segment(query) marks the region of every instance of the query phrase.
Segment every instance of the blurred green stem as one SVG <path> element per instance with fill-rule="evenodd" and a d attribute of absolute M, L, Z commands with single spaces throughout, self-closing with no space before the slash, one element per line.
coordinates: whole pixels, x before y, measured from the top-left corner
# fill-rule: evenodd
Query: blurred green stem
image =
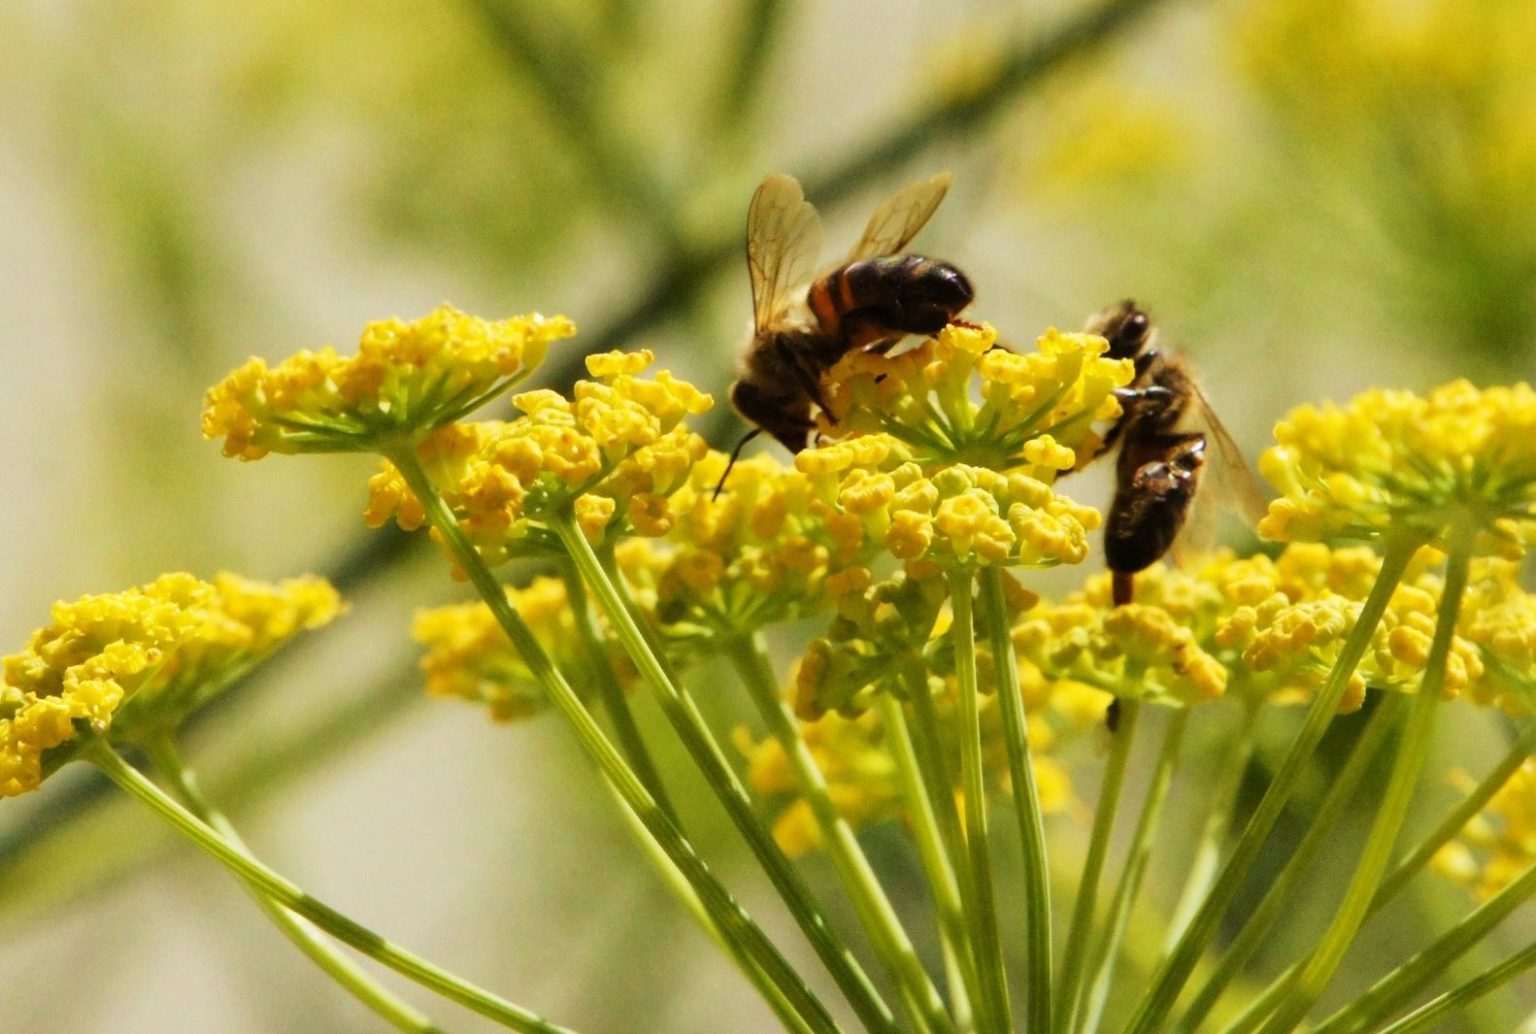
<path fill-rule="evenodd" d="M 1074 1003 L 1073 1013 L 1077 1020 L 1071 1027 L 1072 1031 L 1097 1031 L 1112 980 L 1115 962 L 1148 864 L 1173 776 L 1178 765 L 1191 710 L 1186 707 L 1178 710 L 1167 721 L 1157 760 L 1128 853 L 1101 936 L 1095 939 L 1087 971 L 1092 979 L 1083 985 L 1086 1001 Z"/>
<path fill-rule="evenodd" d="M 1122 793 L 1128 760 L 1134 743 L 1142 705 L 1136 699 L 1122 699 L 1120 703 L 1121 713 L 1114 733 L 1097 801 L 1087 851 L 1077 884 L 1073 912 L 1064 954 L 1059 992 L 1058 1033 L 1067 1034 L 1073 1030 L 1079 987 L 1084 978 L 1088 942 L 1092 932 L 1097 903 L 1097 894 Z M 1140 677 L 1127 671 L 1126 684 L 1138 682 Z"/>
<path fill-rule="evenodd" d="M 117 785 L 150 808 L 268 900 L 312 922 L 332 936 L 429 989 L 507 1027 L 532 1034 L 558 1034 L 566 1029 L 558 1027 L 413 955 L 314 898 L 232 844 L 126 763 L 105 740 L 94 738 L 82 745 L 79 757 L 92 763 Z"/>
<path fill-rule="evenodd" d="M 560 567 L 576 625 L 598 686 L 598 691 L 621 746 L 634 770 L 668 818 L 681 830 L 682 824 L 667 794 L 662 780 L 633 716 L 627 695 L 617 678 L 603 646 L 601 634 L 578 571 L 572 562 L 563 558 Z"/>
<path fill-rule="evenodd" d="M 1473 544 L 1481 524 L 1468 513 L 1450 527 L 1444 586 L 1439 603 L 1434 635 L 1419 689 L 1413 696 L 1404 732 L 1397 749 L 1388 782 L 1369 837 L 1343 901 L 1323 939 L 1302 970 L 1295 985 L 1263 1028 L 1261 1034 L 1284 1034 L 1299 1023 L 1326 989 L 1366 916 L 1393 851 L 1432 742 L 1435 716 L 1442 697 L 1448 658 L 1468 578 Z"/>
<path fill-rule="evenodd" d="M 1464 1016 L 1473 1002 L 1502 986 L 1536 965 L 1536 943 L 1532 943 L 1506 960 L 1454 989 L 1439 996 L 1395 1022 L 1381 1029 L 1379 1034 L 1412 1034 L 1431 1029 L 1443 1020 Z M 1520 1029 L 1527 1030 L 1532 1026 L 1529 1022 Z"/>
<path fill-rule="evenodd" d="M 889 692 L 878 695 L 888 749 L 896 766 L 907 807 L 908 821 L 935 905 L 941 938 L 945 949 L 951 999 L 957 1027 L 964 1031 L 971 1026 L 971 1004 L 980 994 L 973 952 L 967 930 L 959 883 L 921 769 L 901 701 Z M 913 692 L 927 693 L 925 683 Z"/>
<path fill-rule="evenodd" d="M 832 927 L 796 871 L 755 812 L 750 799 L 690 697 L 672 679 L 571 513 L 565 512 L 550 519 L 550 526 L 594 593 L 615 634 L 657 700 L 683 745 L 726 811 L 822 961 L 863 1022 L 872 1029 L 894 1030 L 894 1019 L 850 950 Z"/>
<path fill-rule="evenodd" d="M 744 965 L 759 965 L 807 1024 L 821 1032 L 838 1030 L 826 1008 L 767 937 L 716 878 L 677 826 L 669 819 L 590 714 L 507 599 L 504 588 L 484 562 L 418 460 L 414 448 L 404 445 L 387 455 L 422 506 L 429 521 L 461 569 L 465 572 L 529 669 L 602 774 L 638 818 L 666 856 L 682 872 L 734 952 L 751 956 Z"/>
<path fill-rule="evenodd" d="M 426 1016 L 382 986 L 354 963 L 315 934 L 311 926 L 276 903 L 257 887 L 248 883 L 247 889 L 256 903 L 285 937 L 351 994 L 398 1030 L 420 1034 L 440 1034 L 440 1029 Z M 169 735 L 161 735 L 146 743 L 146 751 L 156 771 L 188 810 L 226 840 L 232 848 L 249 857 L 253 857 L 248 847 L 225 815 L 212 806 L 202 792 L 194 773 L 185 762 Z"/>
<path fill-rule="evenodd" d="M 1007 611 L 1004 580 L 1008 575 L 1000 568 L 986 565 L 980 572 L 982 614 L 987 628 L 1003 724 L 1013 803 L 1019 828 L 1024 873 L 1028 963 L 1025 993 L 1026 1029 L 1045 1032 L 1052 1028 L 1052 931 L 1049 872 L 1042 811 L 1030 753 L 1027 719 Z M 1069 1000 L 1062 998 L 1056 1008 L 1067 1008 Z"/>
<path fill-rule="evenodd" d="M 968 914 L 981 988 L 980 1029 L 989 1033 L 1013 1030 L 993 892 L 979 714 L 979 693 L 972 598 L 973 574 L 963 569 L 948 574 L 953 617 L 951 631 L 956 667 L 964 812 L 963 831 L 970 869 L 970 888 L 974 896 Z"/>
<path fill-rule="evenodd" d="M 1485 937 L 1514 910 L 1536 893 L 1536 864 L 1532 864 L 1518 877 L 1455 926 L 1376 983 L 1364 994 L 1314 1028 L 1314 1034 L 1347 1034 L 1372 1029 L 1431 982 L 1445 973 L 1453 962 Z"/>
<path fill-rule="evenodd" d="M 1222 847 L 1229 835 L 1233 810 L 1242 779 L 1252 758 L 1255 741 L 1254 734 L 1258 718 L 1263 711 L 1262 698 L 1255 694 L 1247 694 L 1242 699 L 1243 710 L 1238 727 L 1226 742 L 1232 746 L 1224 755 L 1221 770 L 1213 786 L 1209 807 L 1189 873 L 1168 925 L 1164 956 L 1170 953 L 1208 891 L 1216 874 Z"/>
<path fill-rule="evenodd" d="M 1308 867 L 1325 846 L 1338 845 L 1338 825 L 1361 782 L 1393 728 L 1401 710 L 1402 698 L 1394 694 L 1379 703 L 1367 720 L 1342 769 L 1330 782 L 1329 788 L 1300 842 L 1296 845 L 1280 874 L 1275 878 L 1220 959 L 1216 969 L 1207 980 L 1180 1021 L 1179 1030 L 1191 1032 L 1197 1029 L 1230 982 L 1239 974 L 1270 933 L 1273 926 L 1287 909 L 1294 909 L 1302 879 L 1309 875 Z M 1254 1017 L 1255 1024 L 1264 1015 Z"/>
<path fill-rule="evenodd" d="M 725 644 L 729 657 L 769 729 L 790 763 L 823 837 L 825 847 L 873 946 L 911 1008 L 936 1030 L 953 1029 L 953 1023 L 945 1012 L 943 1002 L 924 968 L 893 907 L 852 830 L 831 797 L 824 774 L 801 734 L 794 716 L 779 695 L 778 683 L 760 637 L 736 636 Z"/>
<path fill-rule="evenodd" d="M 1417 537 L 1389 537 L 1378 576 L 1325 681 L 1312 702 L 1297 735 L 1256 810 L 1211 889 L 1169 958 L 1159 969 L 1130 1026 L 1130 1034 L 1153 1034 L 1166 1028 L 1165 1020 L 1230 904 L 1242 886 L 1256 857 L 1292 796 L 1347 687 L 1408 564 L 1421 542 Z"/>

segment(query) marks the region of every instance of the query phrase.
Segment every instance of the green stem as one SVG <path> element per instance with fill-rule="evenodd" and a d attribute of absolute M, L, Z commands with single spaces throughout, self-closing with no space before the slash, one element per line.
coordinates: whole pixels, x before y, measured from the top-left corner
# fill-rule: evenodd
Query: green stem
<path fill-rule="evenodd" d="M 1220 959 L 1218 965 L 1180 1021 L 1181 1030 L 1195 1031 L 1233 978 L 1237 976 L 1269 935 L 1273 926 L 1287 909 L 1294 909 L 1301 880 L 1309 875 L 1309 866 L 1325 846 L 1337 843 L 1337 825 L 1354 798 L 1355 792 L 1394 727 L 1401 710 L 1403 699 L 1395 694 L 1381 702 L 1370 715 L 1341 771 L 1334 777 L 1309 826 L 1282 869 Z"/>
<path fill-rule="evenodd" d="M 745 977 L 753 984 L 787 1030 L 800 1034 L 809 1034 L 811 1029 L 796 1012 L 765 972 L 748 957 L 732 952 L 724 934 L 716 924 L 684 876 L 662 851 L 633 811 L 611 785 L 605 782 L 605 787 L 610 793 L 629 830 L 666 885 L 715 944 L 727 953 Z"/>
<path fill-rule="evenodd" d="M 1466 585 L 1477 523 L 1468 518 L 1452 527 L 1448 547 L 1445 581 L 1425 673 L 1413 700 L 1387 785 L 1362 857 L 1335 918 L 1301 973 L 1293 989 L 1261 1031 L 1265 1034 L 1284 1034 L 1301 1021 L 1327 987 L 1359 929 L 1387 867 L 1431 745 L 1435 717 L 1444 686 L 1447 662 Z"/>
<path fill-rule="evenodd" d="M 1124 698 L 1117 730 L 1114 734 L 1097 802 L 1088 846 L 1077 888 L 1077 892 L 1065 950 L 1058 1000 L 1061 1004 L 1058 1029 L 1063 1034 L 1073 1029 L 1079 988 L 1084 978 L 1087 949 L 1097 905 L 1097 893 L 1122 793 L 1127 766 L 1139 721 L 1141 706 L 1139 701 Z"/>
<path fill-rule="evenodd" d="M 1513 881 L 1451 929 L 1376 983 L 1364 994 L 1317 1026 L 1313 1034 L 1341 1034 L 1372 1029 L 1430 982 L 1445 973 L 1452 963 L 1486 936 L 1515 909 L 1536 893 L 1536 865 L 1532 865 Z"/>
<path fill-rule="evenodd" d="M 1131 1024 L 1130 1034 L 1153 1034 L 1160 1029 L 1223 916 L 1245 880 L 1252 865 L 1295 790 L 1316 747 L 1336 711 L 1339 702 L 1409 562 L 1420 543 L 1417 538 L 1393 538 L 1388 541 L 1379 575 L 1325 682 L 1309 708 L 1303 724 L 1265 794 L 1210 891 L 1166 962 L 1160 967 Z"/>
<path fill-rule="evenodd" d="M 1508 982 L 1536 965 L 1536 942 L 1508 959 L 1452 990 L 1441 995 L 1381 1030 L 1378 1034 L 1412 1034 L 1431 1029 L 1442 1020 L 1464 1015 L 1473 1002 Z"/>
<path fill-rule="evenodd" d="M 970 884 L 974 900 L 970 916 L 981 989 L 982 1029 L 989 1032 L 1012 1031 L 1012 1021 L 992 885 L 986 796 L 982 761 L 976 647 L 972 607 L 972 577 L 969 571 L 956 571 L 949 574 L 953 618 L 952 629 L 958 689 L 965 841 L 970 869 Z"/>
<path fill-rule="evenodd" d="M 247 889 L 256 903 L 286 938 L 348 992 L 398 1030 L 423 1034 L 440 1034 L 440 1029 L 426 1016 L 382 986 L 348 958 L 315 934 L 313 928 L 275 902 L 254 885 L 247 884 Z M 188 810 L 226 840 L 232 848 L 251 858 L 250 850 L 227 817 L 213 806 L 204 795 L 193 772 L 186 764 L 175 744 L 168 736 L 162 735 L 149 742 L 146 749 L 154 768 Z"/>
<path fill-rule="evenodd" d="M 1094 978 L 1084 986 L 1088 1001 L 1074 1004 L 1074 1014 L 1083 1018 L 1071 1030 L 1097 1031 L 1107 999 L 1115 962 L 1148 865 L 1170 786 L 1181 755 L 1182 746 L 1190 715 L 1188 707 L 1174 713 L 1166 724 L 1162 744 L 1133 837 L 1128 856 L 1113 898 L 1108 919 L 1102 936 L 1095 942 L 1088 971 Z"/>
<path fill-rule="evenodd" d="M 781 994 L 794 1005 L 795 1010 L 815 1031 L 828 1032 L 838 1029 L 825 1007 L 751 918 L 718 881 L 687 839 L 666 815 L 593 718 L 508 601 L 503 588 L 481 558 L 410 448 L 402 448 L 387 455 L 424 508 L 431 524 L 490 609 L 531 672 L 601 772 L 672 863 L 679 868 L 736 955 L 746 955 L 768 975 Z"/>
<path fill-rule="evenodd" d="M 978 928 L 969 862 L 949 758 L 930 681 L 924 667 L 912 664 L 904 672 L 915 722 L 912 728 L 917 759 L 938 824 L 938 829 L 960 897 L 968 928 L 973 931 Z M 972 996 L 979 1002 L 979 983 L 977 994 Z"/>
<path fill-rule="evenodd" d="M 258 861 L 235 847 L 122 759 L 105 741 L 97 739 L 83 745 L 79 757 L 91 762 L 113 782 L 146 805 L 240 878 L 274 903 L 318 925 L 323 931 L 419 984 L 502 1025 L 531 1034 L 556 1034 L 565 1030 L 410 953 L 316 899 Z"/>
<path fill-rule="evenodd" d="M 980 573 L 982 612 L 988 631 L 1002 714 L 1013 801 L 1020 833 L 1024 874 L 1028 953 L 1025 1010 L 1027 1029 L 1044 1032 L 1052 1029 L 1052 932 L 1049 875 L 1043 817 L 1029 748 L 1027 719 L 1006 606 L 1003 569 L 996 567 L 984 567 Z M 1065 1007 L 1070 1000 L 1063 998 L 1059 1003 Z"/>
<path fill-rule="evenodd" d="M 640 779 L 667 817 L 681 829 L 682 825 L 666 791 L 658 771 L 633 716 L 627 695 L 617 678 L 603 646 L 602 637 L 579 575 L 573 564 L 567 560 L 561 564 L 562 577 L 591 668 L 595 674 L 599 693 L 624 753 Z"/>
<path fill-rule="evenodd" d="M 1171 952 L 1209 889 L 1217 871 L 1222 847 L 1230 832 L 1232 814 L 1243 777 L 1251 760 L 1255 744 L 1254 732 L 1262 707 L 1262 698 L 1250 694 L 1242 700 L 1243 712 L 1238 727 L 1228 742 L 1232 745 L 1224 760 L 1210 797 L 1210 805 L 1188 875 L 1168 927 L 1164 955 Z"/>
<path fill-rule="evenodd" d="M 825 847 L 875 949 L 901 992 L 936 1029 L 951 1029 L 954 1025 L 945 1012 L 943 1001 L 924 968 L 893 907 L 850 826 L 833 801 L 824 774 L 800 732 L 794 716 L 779 695 L 778 684 L 760 637 L 736 636 L 725 643 L 727 653 L 769 729 L 788 759 L 822 834 Z"/>
<path fill-rule="evenodd" d="M 1523 730 L 1512 749 L 1463 801 L 1459 803 L 1425 840 L 1400 862 L 1379 886 L 1367 914 L 1367 920 L 1383 907 L 1476 815 L 1520 767 L 1536 748 L 1536 722 Z M 1290 988 L 1299 975 L 1303 960 L 1293 964 L 1279 975 L 1227 1030 L 1227 1034 L 1242 1034 L 1255 1028 L 1259 1021 Z"/>
<path fill-rule="evenodd" d="M 693 703 L 669 675 L 591 546 L 569 513 L 556 516 L 548 522 L 592 591 L 615 633 L 640 674 L 652 690 L 677 735 L 750 848 L 804 934 L 860 1018 L 871 1029 L 894 1030 L 894 1020 L 850 950 L 832 928 L 806 886 L 753 809 L 752 802 Z"/>
<path fill-rule="evenodd" d="M 1372 903 L 1370 915 L 1392 897 L 1474 818 L 1521 767 L 1536 749 L 1536 722 L 1531 722 L 1520 733 L 1510 751 L 1414 850 L 1401 861 L 1383 880 Z"/>
<path fill-rule="evenodd" d="M 966 925 L 960 888 L 918 760 L 901 701 L 890 693 L 883 693 L 879 698 L 887 745 L 900 779 L 910 827 L 933 897 L 946 958 L 950 996 L 957 1027 L 964 1030 L 971 1026 L 971 1003 L 980 993 L 974 958 Z"/>

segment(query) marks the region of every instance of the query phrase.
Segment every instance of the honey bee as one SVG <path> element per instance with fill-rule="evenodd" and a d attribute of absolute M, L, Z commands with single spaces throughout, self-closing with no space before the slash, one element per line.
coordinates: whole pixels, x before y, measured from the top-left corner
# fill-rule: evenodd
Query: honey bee
<path fill-rule="evenodd" d="M 852 251 L 838 265 L 814 279 L 809 275 L 819 249 L 821 229 L 817 214 L 794 177 L 769 175 L 756 190 L 748 210 L 746 253 L 753 300 L 753 334 L 729 397 L 740 415 L 755 426 L 732 453 L 732 464 L 747 441 L 764 430 L 794 454 L 805 449 L 814 426 L 812 406 L 827 410 L 821 389 L 826 373 L 843 357 L 854 350 L 884 351 L 908 334 L 936 334 L 972 302 L 974 293 L 968 278 L 952 264 L 901 251 L 932 216 L 948 190 L 952 178 L 946 173 L 907 186 L 879 205 Z"/>
<path fill-rule="evenodd" d="M 1100 454 L 1118 444 L 1115 493 L 1105 523 L 1105 556 L 1113 578 L 1112 597 L 1116 607 L 1132 600 L 1134 576 L 1167 554 L 1189 523 L 1201 480 L 1209 475 L 1220 500 L 1253 524 L 1264 512 L 1263 496 L 1237 447 L 1208 404 L 1183 356 L 1155 348 L 1155 332 L 1147 315 L 1129 299 L 1090 318 L 1085 329 L 1107 338 L 1109 358 L 1131 359 L 1136 373 L 1130 385 L 1117 393 L 1123 410 L 1106 434 Z M 1202 503 L 1199 513 L 1209 520 L 1217 510 Z"/>

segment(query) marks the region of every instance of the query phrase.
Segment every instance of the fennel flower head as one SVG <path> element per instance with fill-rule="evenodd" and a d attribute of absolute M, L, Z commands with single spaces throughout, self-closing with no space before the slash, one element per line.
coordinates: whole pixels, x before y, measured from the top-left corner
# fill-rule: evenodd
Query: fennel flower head
<path fill-rule="evenodd" d="M 1481 813 L 1463 828 L 1456 839 L 1441 849 L 1434 859 L 1435 868 L 1443 874 L 1469 886 L 1481 898 L 1491 897 L 1523 875 L 1536 861 L 1536 759 L 1528 759 L 1493 796 Z M 1463 791 L 1470 790 L 1472 781 L 1462 773 L 1458 773 Z"/>
<path fill-rule="evenodd" d="M 713 399 L 664 370 L 647 377 L 639 376 L 655 362 L 651 351 L 613 352 L 585 357 L 591 379 L 577 381 L 570 398 L 548 389 L 521 393 L 511 400 L 522 415 L 511 421 L 491 420 L 447 425 L 421 442 L 416 456 L 487 563 L 496 564 L 510 556 L 551 551 L 556 545 L 548 522 L 570 512 L 588 539 L 596 543 L 628 534 L 662 535 L 675 520 L 668 498 L 686 482 L 693 464 L 707 453 L 707 444 L 684 423 L 685 417 L 708 411 Z M 375 527 L 392 518 L 406 531 L 425 524 L 425 510 L 393 463 L 386 459 L 382 472 L 371 479 L 366 521 Z"/>
<path fill-rule="evenodd" d="M 1423 397 L 1407 391 L 1370 390 L 1341 405 L 1299 406 L 1275 427 L 1276 444 L 1261 456 L 1261 472 L 1281 493 L 1258 528 L 1262 536 L 1283 541 L 1378 538 L 1390 532 L 1430 543 L 1441 541 L 1450 527 L 1469 525 L 1478 530 L 1477 552 L 1520 557 L 1536 528 L 1536 394 L 1527 384 L 1479 389 L 1461 379 L 1437 388 Z"/>
<path fill-rule="evenodd" d="M 1092 426 L 1120 413 L 1113 391 L 1131 381 L 1131 363 L 1102 358 L 1107 344 L 1098 335 L 1046 333 L 1033 353 L 1021 354 L 999 346 L 992 327 L 955 324 L 897 356 L 850 355 L 833 372 L 822 430 L 841 439 L 800 452 L 795 465 L 811 478 L 819 496 L 839 511 L 857 518 L 868 540 L 911 567 L 915 561 L 946 568 L 986 565 L 1039 566 L 1081 562 L 1088 554 L 1087 533 L 1098 526 L 1100 514 L 1053 491 L 1055 477 L 1097 453 L 1101 444 Z"/>
<path fill-rule="evenodd" d="M 203 417 L 203 436 L 224 439 L 223 454 L 249 461 L 276 453 L 378 451 L 381 444 L 399 440 L 413 441 L 470 412 L 529 376 L 543 361 L 549 344 L 576 333 L 572 321 L 535 314 L 494 321 L 473 317 L 445 304 L 414 323 L 392 318 L 366 325 L 355 356 L 342 357 L 331 348 L 297 353 L 273 367 L 254 357 L 207 392 Z"/>
<path fill-rule="evenodd" d="M 329 623 L 344 609 L 335 589 L 322 579 L 306 577 L 269 585 L 222 572 L 210 583 L 178 572 L 125 592 L 89 596 L 53 607 L 53 623 L 35 632 L 25 650 L 4 658 L 4 684 L 0 688 L 0 796 L 13 796 L 37 788 L 46 773 L 70 756 L 65 747 L 87 729 L 118 743 L 139 741 L 174 729 L 198 706 L 294 635 Z"/>

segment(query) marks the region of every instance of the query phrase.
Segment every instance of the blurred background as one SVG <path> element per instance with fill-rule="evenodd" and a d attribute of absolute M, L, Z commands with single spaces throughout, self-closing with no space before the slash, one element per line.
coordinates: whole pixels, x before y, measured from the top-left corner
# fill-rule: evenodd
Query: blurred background
<path fill-rule="evenodd" d="M 1020 342 L 1131 295 L 1202 369 L 1209 397 L 1251 459 L 1287 408 L 1377 385 L 1421 389 L 1460 375 L 1485 383 L 1526 378 L 1536 340 L 1536 10 L 1524 0 L 1102 0 L 841 2 L 599 0 L 212 4 L 193 0 L 12 0 L 0 15 L 0 653 L 18 649 L 54 600 L 141 583 L 166 570 L 331 574 L 355 605 L 344 623 L 285 654 L 191 730 L 186 750 L 261 855 L 307 889 L 428 958 L 583 1031 L 766 1031 L 772 1018 L 655 882 L 555 720 L 496 727 L 470 707 L 422 698 L 407 626 L 414 606 L 464 598 L 432 553 L 359 522 L 371 461 L 342 457 L 233 464 L 197 433 L 202 390 L 246 357 L 352 342 L 369 319 L 419 316 L 444 299 L 487 318 L 539 309 L 575 318 L 586 350 L 642 346 L 722 400 L 750 315 L 741 243 L 747 198 L 766 172 L 797 174 L 827 220 L 829 254 L 841 253 L 879 199 L 909 180 L 952 169 L 955 188 L 916 246 L 966 269 L 979 289 L 975 313 Z M 376 1021 L 296 955 L 215 864 L 176 843 L 155 818 L 71 768 L 37 794 L 0 805 L 0 974 L 7 1031 L 300 1031 L 376 1029 Z M 1463 890 L 1422 879 L 1403 907 L 1375 922 L 1336 990 L 1356 987 L 1469 906 Z M 804 959 L 809 955 L 702 791 L 686 817 L 748 905 Z M 1505 732 L 1487 716 L 1449 708 L 1434 771 L 1487 764 Z M 918 869 L 898 831 L 872 829 L 866 841 L 924 931 Z M 1529 977 L 1453 1029 L 1510 1031 L 1536 1004 Z M 1174 821 L 1198 822 L 1200 759 L 1221 749 L 1207 736 L 1174 799 Z M 1059 820 L 1050 835 L 1064 873 L 1074 871 L 1083 825 Z M 1183 858 L 1154 860 L 1152 902 L 1171 905 Z M 450 1030 L 489 1025 L 409 989 Z M 701 427 L 726 448 L 742 428 L 724 404 Z M 1084 744 L 1077 792 L 1091 803 L 1102 759 Z M 743 700 L 709 699 L 717 728 L 748 720 Z M 1304 915 L 1278 934 L 1274 956 L 1319 928 Z M 1452 792 L 1429 775 L 1421 826 Z M 1100 474 L 1070 491 L 1102 506 L 1108 485 Z M 1528 915 L 1502 932 L 1505 946 L 1533 936 Z M 829 866 L 806 861 L 816 886 L 834 890 Z"/>

